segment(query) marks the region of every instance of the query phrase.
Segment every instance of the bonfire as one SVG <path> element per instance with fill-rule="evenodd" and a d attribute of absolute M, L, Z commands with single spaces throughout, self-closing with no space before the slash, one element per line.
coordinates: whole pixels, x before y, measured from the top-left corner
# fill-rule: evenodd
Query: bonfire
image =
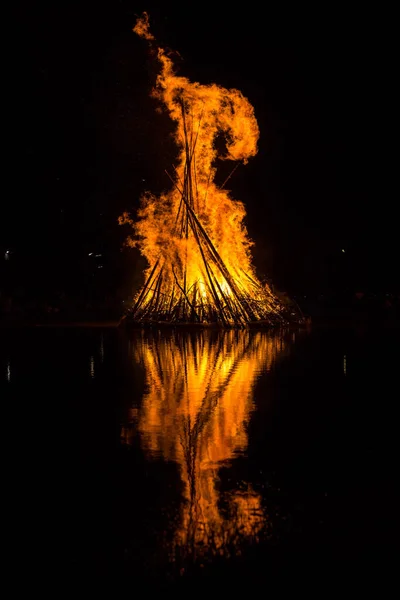
<path fill-rule="evenodd" d="M 159 47 L 149 28 L 149 16 L 145 13 L 138 20 L 133 31 L 148 41 L 157 51 L 160 70 L 152 95 L 161 102 L 176 125 L 175 139 L 179 152 L 178 161 L 169 175 L 171 190 L 157 197 L 148 191 L 142 198 L 137 218 L 133 219 L 125 212 L 120 219 L 120 223 L 130 223 L 134 234 L 128 238 L 128 244 L 137 247 L 149 264 L 144 274 L 144 282 L 129 310 L 129 317 L 133 322 L 145 324 L 164 323 L 218 324 L 224 327 L 243 327 L 253 324 L 281 325 L 299 319 L 298 312 L 291 303 L 282 301 L 273 291 L 270 285 L 259 280 L 252 263 L 251 250 L 252 244 L 244 224 L 246 212 L 243 203 L 233 199 L 223 185 L 217 187 L 215 180 L 217 158 L 245 163 L 257 153 L 259 130 L 253 107 L 239 90 L 223 88 L 215 84 L 201 85 L 175 73 L 172 61 L 163 48 Z M 223 134 L 226 139 L 226 155 L 218 155 L 215 140 Z"/>

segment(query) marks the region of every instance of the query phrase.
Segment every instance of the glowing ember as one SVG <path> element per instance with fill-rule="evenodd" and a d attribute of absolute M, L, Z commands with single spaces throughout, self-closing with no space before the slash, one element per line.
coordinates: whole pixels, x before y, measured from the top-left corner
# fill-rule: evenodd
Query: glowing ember
<path fill-rule="evenodd" d="M 126 213 L 120 219 L 121 223 L 131 223 L 135 235 L 127 241 L 130 245 L 138 247 L 149 264 L 143 288 L 139 291 L 132 309 L 132 317 L 137 321 L 195 322 L 199 323 L 216 322 L 226 325 L 242 325 L 263 320 L 271 324 L 285 321 L 286 308 L 272 292 L 268 285 L 262 285 L 257 278 L 251 260 L 251 244 L 244 223 L 245 209 L 242 203 L 232 199 L 226 191 L 214 183 L 216 158 L 245 162 L 256 154 L 259 131 L 253 108 L 239 90 L 228 90 L 214 84 L 204 85 L 189 82 L 187 78 L 175 75 L 172 62 L 163 49 L 158 47 L 158 58 L 162 67 L 152 94 L 163 103 L 176 124 L 176 142 L 180 152 L 179 161 L 171 178 L 173 186 L 171 191 L 157 198 L 149 192 L 142 197 L 137 221 L 132 221 Z M 155 38 L 149 31 L 148 17 L 146 13 L 137 22 L 134 31 L 152 44 Z M 218 155 L 215 143 L 216 137 L 222 134 L 226 137 L 226 156 Z"/>

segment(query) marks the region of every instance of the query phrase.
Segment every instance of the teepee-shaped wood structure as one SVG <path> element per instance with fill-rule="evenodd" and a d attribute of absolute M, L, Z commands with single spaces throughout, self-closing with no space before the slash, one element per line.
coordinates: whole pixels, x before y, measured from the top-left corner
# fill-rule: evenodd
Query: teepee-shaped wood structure
<path fill-rule="evenodd" d="M 248 100 L 236 89 L 229 90 L 215 84 L 202 85 L 175 74 L 171 60 L 162 48 L 157 48 L 157 56 L 162 68 L 153 95 L 163 102 L 176 126 L 175 138 L 179 151 L 178 164 L 171 179 L 173 186 L 171 191 L 157 198 L 148 192 L 143 198 L 138 220 L 134 222 L 125 215 L 120 222 L 130 222 L 135 232 L 135 239 L 129 242 L 138 248 L 149 263 L 144 283 L 129 312 L 130 319 L 137 323 L 170 323 L 215 324 L 240 327 L 253 323 L 280 324 L 297 318 L 297 311 L 281 302 L 268 285 L 262 284 L 258 280 L 251 262 L 250 241 L 244 224 L 245 210 L 242 203 L 231 198 L 228 192 L 214 182 L 216 158 L 245 162 L 257 153 L 259 131 L 253 108 Z M 144 14 L 133 30 L 154 45 L 154 38 L 149 29 L 148 15 Z M 220 134 L 225 135 L 226 153 L 218 156 L 215 141 Z"/>
<path fill-rule="evenodd" d="M 248 274 L 243 272 L 249 283 L 245 290 L 229 271 L 196 213 L 196 207 L 198 195 L 195 162 L 197 138 L 190 136 L 186 125 L 188 108 L 183 99 L 179 98 L 185 135 L 185 160 L 183 181 L 177 181 L 171 178 L 180 196 L 180 200 L 176 214 L 173 236 L 177 236 L 184 240 L 194 239 L 201 257 L 201 279 L 188 285 L 187 268 L 187 260 L 177 260 L 176 265 L 169 265 L 173 274 L 173 280 L 168 286 L 164 279 L 166 264 L 162 251 L 150 272 L 130 312 L 131 318 L 137 322 L 202 323 L 218 323 L 224 326 L 242 326 L 261 321 L 271 325 L 283 324 L 289 316 L 287 308 L 278 299 L 267 286 L 263 286 Z"/>

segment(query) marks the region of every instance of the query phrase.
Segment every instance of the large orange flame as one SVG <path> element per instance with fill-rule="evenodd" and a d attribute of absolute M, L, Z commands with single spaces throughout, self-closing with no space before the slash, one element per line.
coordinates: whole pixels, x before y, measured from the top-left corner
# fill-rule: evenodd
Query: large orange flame
<path fill-rule="evenodd" d="M 173 189 L 157 198 L 149 192 L 143 196 L 137 220 L 132 221 L 125 212 L 120 221 L 132 224 L 134 235 L 127 243 L 138 247 L 149 263 L 145 286 L 138 295 L 135 306 L 136 316 L 151 317 L 156 313 L 161 320 L 194 320 L 202 322 L 216 319 L 228 323 L 265 319 L 269 316 L 280 317 L 283 308 L 269 288 L 260 284 L 252 264 L 250 249 L 252 244 L 243 221 L 246 213 L 243 203 L 231 198 L 228 192 L 214 183 L 216 158 L 245 162 L 257 153 L 259 131 L 253 107 L 240 91 L 233 89 L 229 90 L 215 84 L 205 85 L 190 82 L 186 77 L 176 75 L 170 58 L 162 48 L 157 48 L 161 68 L 153 95 L 163 103 L 176 125 L 175 139 L 180 152 L 178 163 L 172 176 Z M 154 36 L 150 33 L 148 17 L 146 13 L 137 21 L 134 31 L 153 44 Z M 216 149 L 216 137 L 222 133 L 225 137 L 226 153 L 221 156 Z"/>

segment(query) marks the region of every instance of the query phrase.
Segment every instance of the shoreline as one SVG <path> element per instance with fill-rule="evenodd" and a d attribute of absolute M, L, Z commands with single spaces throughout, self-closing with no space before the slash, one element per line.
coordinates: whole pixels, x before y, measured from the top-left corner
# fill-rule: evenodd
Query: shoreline
<path fill-rule="evenodd" d="M 92 321 L 88 320 L 76 321 L 71 321 L 37 322 L 29 322 L 23 321 L 8 323 L 0 323 L 0 330 L 42 329 L 85 328 L 117 328 L 120 326 L 124 319 L 118 320 L 96 320 Z"/>

